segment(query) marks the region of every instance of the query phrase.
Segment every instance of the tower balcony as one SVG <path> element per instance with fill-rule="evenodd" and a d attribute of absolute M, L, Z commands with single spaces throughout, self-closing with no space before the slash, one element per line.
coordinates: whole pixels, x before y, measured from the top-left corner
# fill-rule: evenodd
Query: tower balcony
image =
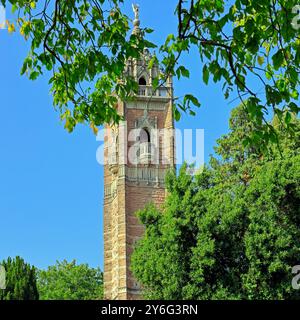
<path fill-rule="evenodd" d="M 151 144 L 152 143 L 146 142 L 140 144 L 138 152 L 139 162 L 141 164 L 149 164 L 151 161 L 152 156 L 151 149 L 152 151 Z"/>
<path fill-rule="evenodd" d="M 160 87 L 155 90 L 154 90 L 152 86 L 142 85 L 140 85 L 138 91 L 138 95 L 139 97 L 164 98 L 168 98 L 170 97 L 170 93 L 168 92 L 168 88 L 164 87 Z"/>

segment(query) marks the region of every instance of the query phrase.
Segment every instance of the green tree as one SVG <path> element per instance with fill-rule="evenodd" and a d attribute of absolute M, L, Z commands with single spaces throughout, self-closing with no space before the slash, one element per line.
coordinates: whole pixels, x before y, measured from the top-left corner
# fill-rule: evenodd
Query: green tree
<path fill-rule="evenodd" d="M 242 106 L 234 110 L 230 122 L 231 132 L 219 139 L 216 149 L 216 156 L 211 158 L 210 167 L 205 167 L 202 174 L 192 176 L 188 173 L 186 164 L 181 168 L 178 176 L 171 172 L 166 180 L 168 193 L 163 209 L 159 210 L 151 205 L 138 213 L 141 221 L 146 227 L 145 235 L 138 243 L 132 257 L 132 270 L 135 276 L 144 287 L 146 297 L 160 299 L 300 299 L 300 293 L 292 288 L 292 267 L 299 264 L 300 242 L 300 191 L 299 120 L 293 118 L 298 134 L 290 141 L 285 135 L 281 139 L 280 151 L 276 148 L 266 151 L 256 146 L 245 146 L 241 143 L 253 124 Z M 281 126 L 275 120 L 273 124 L 281 138 Z"/>
<path fill-rule="evenodd" d="M 203 81 L 207 84 L 211 78 L 215 82 L 222 82 L 225 98 L 238 96 L 244 103 L 255 130 L 247 139 L 248 143 L 276 142 L 276 131 L 272 125 L 266 121 L 266 114 L 274 113 L 289 132 L 295 132 L 291 120 L 293 114 L 298 114 L 299 68 L 300 51 L 299 26 L 296 11 L 297 0 L 213 0 L 178 0 L 176 8 L 178 19 L 178 31 L 168 36 L 164 44 L 160 46 L 160 54 L 152 58 L 149 65 L 159 61 L 164 69 L 162 76 L 154 81 L 155 87 L 165 80 L 165 76 L 189 77 L 190 72 L 181 62 L 181 57 L 195 47 L 199 53 L 203 70 Z M 45 70 L 51 71 L 50 83 L 55 105 L 59 107 L 66 127 L 71 132 L 78 122 L 88 122 L 93 127 L 112 121 L 116 122 L 120 119 L 115 108 L 117 98 L 128 99 L 137 91 L 137 83 L 123 73 L 126 60 L 139 57 L 146 47 L 156 47 L 141 35 L 153 31 L 147 28 L 142 29 L 140 34 L 128 35 L 130 28 L 130 20 L 122 11 L 123 0 L 85 0 L 55 1 L 13 0 L 0 0 L 5 5 L 11 2 L 13 12 L 18 12 L 18 17 L 15 23 L 9 22 L 8 29 L 12 33 L 18 26 L 22 35 L 31 42 L 31 49 L 25 60 L 21 73 L 25 73 L 33 80 L 40 76 Z M 175 119 L 180 119 L 180 111 L 187 111 L 194 115 L 194 106 L 199 107 L 200 103 L 196 97 L 187 93 L 182 100 L 176 102 Z"/>
<path fill-rule="evenodd" d="M 47 270 L 40 270 L 38 274 L 38 288 L 41 300 L 98 300 L 103 298 L 103 275 L 99 268 L 92 268 L 85 264 L 76 264 L 75 259 L 71 262 L 64 260 L 61 262 L 57 261 L 56 265 L 52 266 L 49 266 Z"/>
<path fill-rule="evenodd" d="M 130 29 L 129 19 L 121 10 L 119 4 L 123 3 L 123 0 L 100 0 L 92 1 L 86 0 L 50 1 L 0 0 L 5 5 L 9 2 L 12 6 L 12 10 L 17 16 L 16 21 L 8 24 L 8 32 L 14 32 L 18 27 L 20 32 L 31 44 L 30 51 L 24 61 L 21 74 L 27 74 L 31 80 L 35 80 L 46 71 L 51 71 L 50 83 L 54 105 L 61 111 L 61 119 L 65 121 L 65 128 L 71 132 L 77 123 L 88 122 L 95 131 L 95 126 L 111 122 L 117 122 L 120 118 L 115 107 L 118 97 L 124 100 L 128 99 L 137 88 L 136 83 L 124 74 L 126 60 L 139 57 L 145 47 L 153 47 L 153 45 L 142 37 L 134 34 L 127 36 Z M 141 33 L 150 33 L 151 29 L 143 28 Z"/>
<path fill-rule="evenodd" d="M 290 125 L 292 114 L 299 112 L 299 106 L 296 104 L 299 96 L 299 32 L 300 26 L 296 8 L 298 4 L 297 0 L 264 0 L 260 1 L 252 0 L 210 0 L 179 0 L 176 12 L 178 16 L 178 33 L 169 35 L 161 50 L 165 54 L 162 63 L 173 75 L 188 77 L 189 73 L 185 66 L 180 64 L 180 57 L 186 53 L 194 47 L 198 50 L 203 70 L 203 80 L 207 85 L 210 79 L 215 83 L 222 82 L 225 99 L 232 97 L 232 93 L 242 101 L 254 126 L 256 131 L 249 136 L 247 142 L 251 144 L 255 139 L 266 143 L 276 141 L 276 132 L 271 124 L 266 121 L 266 115 L 273 113 L 277 115 L 280 121 L 289 131 L 294 132 L 294 127 Z M 179 108 L 185 111 L 190 109 L 190 104 L 194 102 L 186 95 L 182 103 L 177 104 Z"/>
<path fill-rule="evenodd" d="M 36 268 L 27 263 L 21 258 L 18 256 L 13 259 L 9 257 L 8 259 L 1 262 L 1 265 L 5 268 L 6 272 L 6 289 L 0 291 L 0 300 L 38 300 L 39 298 L 36 281 Z"/>

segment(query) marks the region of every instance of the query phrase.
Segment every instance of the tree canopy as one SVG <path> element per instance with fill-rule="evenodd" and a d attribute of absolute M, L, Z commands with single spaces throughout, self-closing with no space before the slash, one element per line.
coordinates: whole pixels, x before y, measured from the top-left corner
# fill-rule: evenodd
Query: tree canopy
<path fill-rule="evenodd" d="M 6 287 L 4 290 L 0 290 L 0 300 L 39 300 L 39 294 L 37 289 L 36 278 L 36 268 L 27 263 L 21 258 L 18 256 L 13 259 L 9 257 L 8 259 L 1 262 L 1 265 L 5 268 L 6 274 Z"/>
<path fill-rule="evenodd" d="M 99 268 L 92 268 L 85 264 L 77 264 L 75 260 L 69 262 L 65 260 L 59 262 L 58 260 L 55 266 L 49 266 L 47 270 L 39 270 L 38 275 L 38 288 L 41 300 L 99 300 L 103 298 L 103 275 Z"/>
<path fill-rule="evenodd" d="M 49 82 L 53 96 L 54 106 L 58 107 L 67 129 L 71 132 L 77 123 L 88 122 L 93 128 L 104 123 L 117 122 L 120 118 L 115 107 L 118 98 L 124 100 L 130 96 L 136 87 L 135 82 L 123 73 L 127 59 L 139 57 L 145 47 L 152 47 L 153 45 L 143 38 L 133 34 L 128 36 L 130 28 L 129 19 L 120 9 L 119 4 L 123 2 L 118 0 L 106 1 L 102 0 L 98 1 L 77 0 L 65 1 L 47 1 L 1 0 L 3 4 L 11 3 L 13 12 L 17 15 L 16 22 L 8 23 L 8 31 L 13 32 L 19 27 L 19 31 L 31 44 L 30 51 L 24 61 L 21 74 L 27 74 L 32 81 L 48 70 L 52 74 Z M 151 29 L 144 28 L 143 33 L 151 32 Z"/>
<path fill-rule="evenodd" d="M 272 121 L 280 138 L 281 152 L 276 148 L 267 152 L 257 146 L 245 146 L 241 143 L 253 124 L 242 106 L 233 110 L 230 122 L 231 132 L 219 139 L 216 148 L 216 156 L 211 157 L 210 166 L 206 166 L 202 174 L 191 176 L 188 172 L 186 165 L 181 168 L 178 177 L 174 172 L 169 174 L 166 180 L 168 195 L 161 210 L 151 204 L 137 214 L 146 228 L 144 237 L 138 242 L 132 257 L 132 270 L 136 278 L 143 286 L 146 297 L 157 299 L 300 299 L 300 292 L 292 288 L 292 267 L 299 264 L 300 242 L 300 181 L 299 130 L 296 139 L 289 139 L 284 134 L 279 119 Z M 293 118 L 293 124 L 299 128 L 299 119 Z"/>
<path fill-rule="evenodd" d="M 154 81 L 154 87 L 159 86 L 166 76 L 189 77 L 190 72 L 180 58 L 194 47 L 198 50 L 203 70 L 203 80 L 207 85 L 210 80 L 223 83 L 224 98 L 239 96 L 253 124 L 253 130 L 244 141 L 249 144 L 254 142 L 259 143 L 277 142 L 276 129 L 265 119 L 270 115 L 276 115 L 288 133 L 294 134 L 295 126 L 291 120 L 299 111 L 298 105 L 300 44 L 297 8 L 298 0 L 227 0 L 178 0 L 176 10 L 178 21 L 177 31 L 168 36 L 164 44 L 153 44 L 146 40 L 146 34 L 153 30 L 146 28 L 141 30 L 142 36 L 130 33 L 130 19 L 122 10 L 123 0 L 78 0 L 62 1 L 0 0 L 5 5 L 9 2 L 17 16 L 16 22 L 8 22 L 8 29 L 11 33 L 19 27 L 20 32 L 31 44 L 30 52 L 25 59 L 21 73 L 26 73 L 32 81 L 37 78 L 47 69 L 51 72 L 50 82 L 54 105 L 58 107 L 67 129 L 71 132 L 77 123 L 88 122 L 96 132 L 96 126 L 113 121 L 117 122 L 121 119 L 114 108 L 118 98 L 125 100 L 133 96 L 137 91 L 137 84 L 135 80 L 125 75 L 123 71 L 127 59 L 139 57 L 145 48 L 159 46 L 159 54 L 151 59 L 149 66 L 156 62 L 160 63 L 164 70 L 159 78 Z M 180 111 L 187 111 L 195 115 L 194 106 L 200 107 L 199 98 L 187 93 L 182 100 L 174 101 L 175 119 L 180 119 Z"/>

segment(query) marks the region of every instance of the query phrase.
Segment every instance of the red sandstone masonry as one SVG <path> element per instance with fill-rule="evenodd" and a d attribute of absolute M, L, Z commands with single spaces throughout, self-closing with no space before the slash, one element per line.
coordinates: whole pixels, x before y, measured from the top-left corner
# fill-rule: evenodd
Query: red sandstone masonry
<path fill-rule="evenodd" d="M 130 300 L 142 298 L 142 293 L 136 281 L 130 271 L 130 258 L 136 241 L 143 235 L 144 227 L 140 224 L 136 215 L 136 211 L 145 207 L 146 203 L 153 202 L 159 207 L 163 204 L 165 196 L 165 188 L 163 184 L 158 184 L 133 181 L 128 181 L 125 177 L 119 177 L 120 167 L 114 172 L 111 171 L 109 165 L 105 165 L 104 172 L 104 184 L 107 188 L 115 181 L 117 185 L 116 193 L 104 198 L 104 291 L 105 299 L 117 299 L 121 300 L 126 299 Z M 143 118 L 146 115 L 150 119 L 157 119 L 157 129 L 169 128 L 173 128 L 172 103 L 172 85 L 170 81 L 171 95 L 166 98 L 157 98 L 150 102 L 148 110 L 142 107 L 146 97 L 137 97 L 137 109 L 127 108 L 126 103 L 120 101 L 118 105 L 118 112 L 126 118 L 128 131 L 135 128 L 136 120 Z M 170 160 L 170 165 L 142 165 L 134 166 L 128 163 L 126 168 L 148 168 L 166 169 L 174 166 L 174 144 L 169 151 L 168 157 Z M 164 103 L 165 107 L 164 111 L 153 110 L 157 103 Z M 105 142 L 105 156 L 107 155 L 107 151 L 111 146 L 106 137 Z M 144 75 L 147 79 L 147 83 L 152 81 L 146 72 L 141 69 L 140 73 Z M 134 77 L 138 77 L 138 71 L 140 67 L 133 67 Z M 135 142 L 128 142 L 128 148 L 134 143 Z M 154 106 L 152 110 L 150 106 Z"/>

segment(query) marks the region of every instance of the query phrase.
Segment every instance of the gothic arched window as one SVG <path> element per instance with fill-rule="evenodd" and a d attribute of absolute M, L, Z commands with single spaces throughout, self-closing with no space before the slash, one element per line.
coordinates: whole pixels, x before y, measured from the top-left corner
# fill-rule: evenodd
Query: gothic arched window
<path fill-rule="evenodd" d="M 141 143 L 146 143 L 146 142 L 150 143 L 150 135 L 149 131 L 145 128 L 142 128 L 140 134 L 139 139 Z"/>
<path fill-rule="evenodd" d="M 142 76 L 139 80 L 139 85 L 146 85 L 146 81 L 144 77 Z"/>

